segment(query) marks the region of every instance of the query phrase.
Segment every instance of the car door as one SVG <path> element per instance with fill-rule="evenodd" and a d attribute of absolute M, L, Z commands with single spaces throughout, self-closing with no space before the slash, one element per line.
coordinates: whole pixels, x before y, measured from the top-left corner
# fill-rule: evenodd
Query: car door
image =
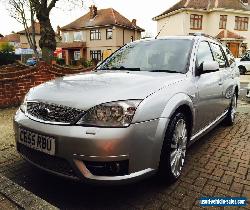
<path fill-rule="evenodd" d="M 222 50 L 224 55 L 225 55 L 226 65 L 224 69 L 220 71 L 223 84 L 223 100 L 224 110 L 227 110 L 231 101 L 232 96 L 233 96 L 235 84 L 235 80 L 234 79 L 236 75 L 236 69 L 235 71 L 236 67 L 237 69 L 234 57 L 228 48 L 222 46 Z"/>
<path fill-rule="evenodd" d="M 232 90 L 233 76 L 234 78 L 233 72 L 231 68 L 228 63 L 225 53 L 222 48 L 220 44 L 216 43 L 212 43 L 210 44 L 215 61 L 217 61 L 219 64 L 220 68 L 218 74 L 219 72 L 221 80 L 220 82 L 221 92 L 220 99 L 220 103 L 218 107 L 217 106 L 218 112 L 218 113 L 217 117 L 221 115 L 225 112 L 228 107 L 228 104 L 226 103 L 229 97 L 230 98 L 231 98 L 230 93 Z"/>
<path fill-rule="evenodd" d="M 222 99 L 222 86 L 221 75 L 219 70 L 214 72 L 205 73 L 195 77 L 196 84 L 198 91 L 198 98 L 196 106 L 196 117 L 195 130 L 198 132 L 204 128 L 212 122 L 221 114 L 222 110 L 221 105 L 222 107 L 221 97 Z M 197 54 L 197 67 L 201 65 L 203 62 L 216 60 L 213 55 L 210 45 L 207 41 L 202 41 L 199 46 Z"/>

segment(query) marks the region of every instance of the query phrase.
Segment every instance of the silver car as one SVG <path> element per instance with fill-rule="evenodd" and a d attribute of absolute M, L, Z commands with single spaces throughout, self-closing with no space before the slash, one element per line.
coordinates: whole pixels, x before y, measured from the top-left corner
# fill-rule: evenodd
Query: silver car
<path fill-rule="evenodd" d="M 165 182 L 171 182 L 177 180 L 180 176 L 184 165 L 187 147 L 209 131 L 222 121 L 229 125 L 234 123 L 238 97 L 240 88 L 239 77 L 239 71 L 229 50 L 216 40 L 202 35 L 167 37 L 156 39 L 137 41 L 126 45 L 117 51 L 104 61 L 92 72 L 68 76 L 47 82 L 34 88 L 29 91 L 14 118 L 14 127 L 16 136 L 17 150 L 27 161 L 44 170 L 65 177 L 92 182 L 122 183 L 136 180 L 140 178 L 156 174 Z"/>

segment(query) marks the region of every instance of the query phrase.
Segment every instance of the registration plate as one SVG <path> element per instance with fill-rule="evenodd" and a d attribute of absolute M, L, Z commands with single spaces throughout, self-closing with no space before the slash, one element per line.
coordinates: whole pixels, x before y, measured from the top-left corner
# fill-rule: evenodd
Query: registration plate
<path fill-rule="evenodd" d="M 42 135 L 25 129 L 20 128 L 19 131 L 19 135 L 18 142 L 28 147 L 50 155 L 55 155 L 55 138 L 47 136 Z"/>

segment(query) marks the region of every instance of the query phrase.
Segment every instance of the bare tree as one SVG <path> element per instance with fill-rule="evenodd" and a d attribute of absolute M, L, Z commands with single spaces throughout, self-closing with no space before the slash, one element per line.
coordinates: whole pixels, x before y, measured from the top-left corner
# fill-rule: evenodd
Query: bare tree
<path fill-rule="evenodd" d="M 33 7 L 32 8 L 32 4 L 31 0 L 9 0 L 9 4 L 11 7 L 9 10 L 12 17 L 16 19 L 17 21 L 23 25 L 26 37 L 31 48 L 32 49 L 33 49 L 35 56 L 38 60 L 39 56 L 37 49 L 37 45 L 35 37 L 35 11 Z M 31 27 L 28 26 L 31 25 Z"/>
<path fill-rule="evenodd" d="M 39 43 L 39 45 L 42 51 L 42 56 L 43 60 L 50 64 L 53 57 L 53 54 L 56 48 L 56 42 L 55 33 L 52 27 L 50 20 L 50 14 L 52 9 L 55 8 L 57 2 L 62 2 L 68 5 L 73 5 L 77 7 L 83 7 L 85 0 L 8 0 L 10 5 L 14 8 L 15 15 L 12 16 L 24 25 L 25 32 L 27 28 L 27 13 L 25 9 L 29 8 L 28 9 L 30 12 L 30 16 L 32 32 L 32 38 L 29 37 L 30 32 L 26 34 L 30 45 L 36 49 L 36 44 L 34 39 L 35 35 L 34 26 L 34 16 L 36 16 L 40 24 L 40 29 L 41 37 Z M 96 2 L 92 0 L 92 4 Z"/>
<path fill-rule="evenodd" d="M 43 60 L 47 61 L 45 62 L 50 64 L 53 57 L 53 52 L 54 52 L 56 48 L 56 44 L 55 33 L 52 27 L 50 20 L 50 13 L 53 8 L 55 8 L 57 2 L 60 1 L 60 2 L 64 1 L 64 3 L 68 3 L 72 5 L 83 6 L 83 4 L 84 0 L 30 0 L 32 3 L 32 7 L 34 8 L 37 18 L 39 21 L 41 28 L 41 38 L 39 42 L 39 44 L 42 50 Z"/>

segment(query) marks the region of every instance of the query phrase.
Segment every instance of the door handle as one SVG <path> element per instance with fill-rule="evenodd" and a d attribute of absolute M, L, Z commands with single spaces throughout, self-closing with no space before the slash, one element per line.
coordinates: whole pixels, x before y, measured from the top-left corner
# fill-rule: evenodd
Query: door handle
<path fill-rule="evenodd" d="M 219 84 L 220 86 L 224 84 L 223 83 L 222 81 L 219 81 Z"/>

